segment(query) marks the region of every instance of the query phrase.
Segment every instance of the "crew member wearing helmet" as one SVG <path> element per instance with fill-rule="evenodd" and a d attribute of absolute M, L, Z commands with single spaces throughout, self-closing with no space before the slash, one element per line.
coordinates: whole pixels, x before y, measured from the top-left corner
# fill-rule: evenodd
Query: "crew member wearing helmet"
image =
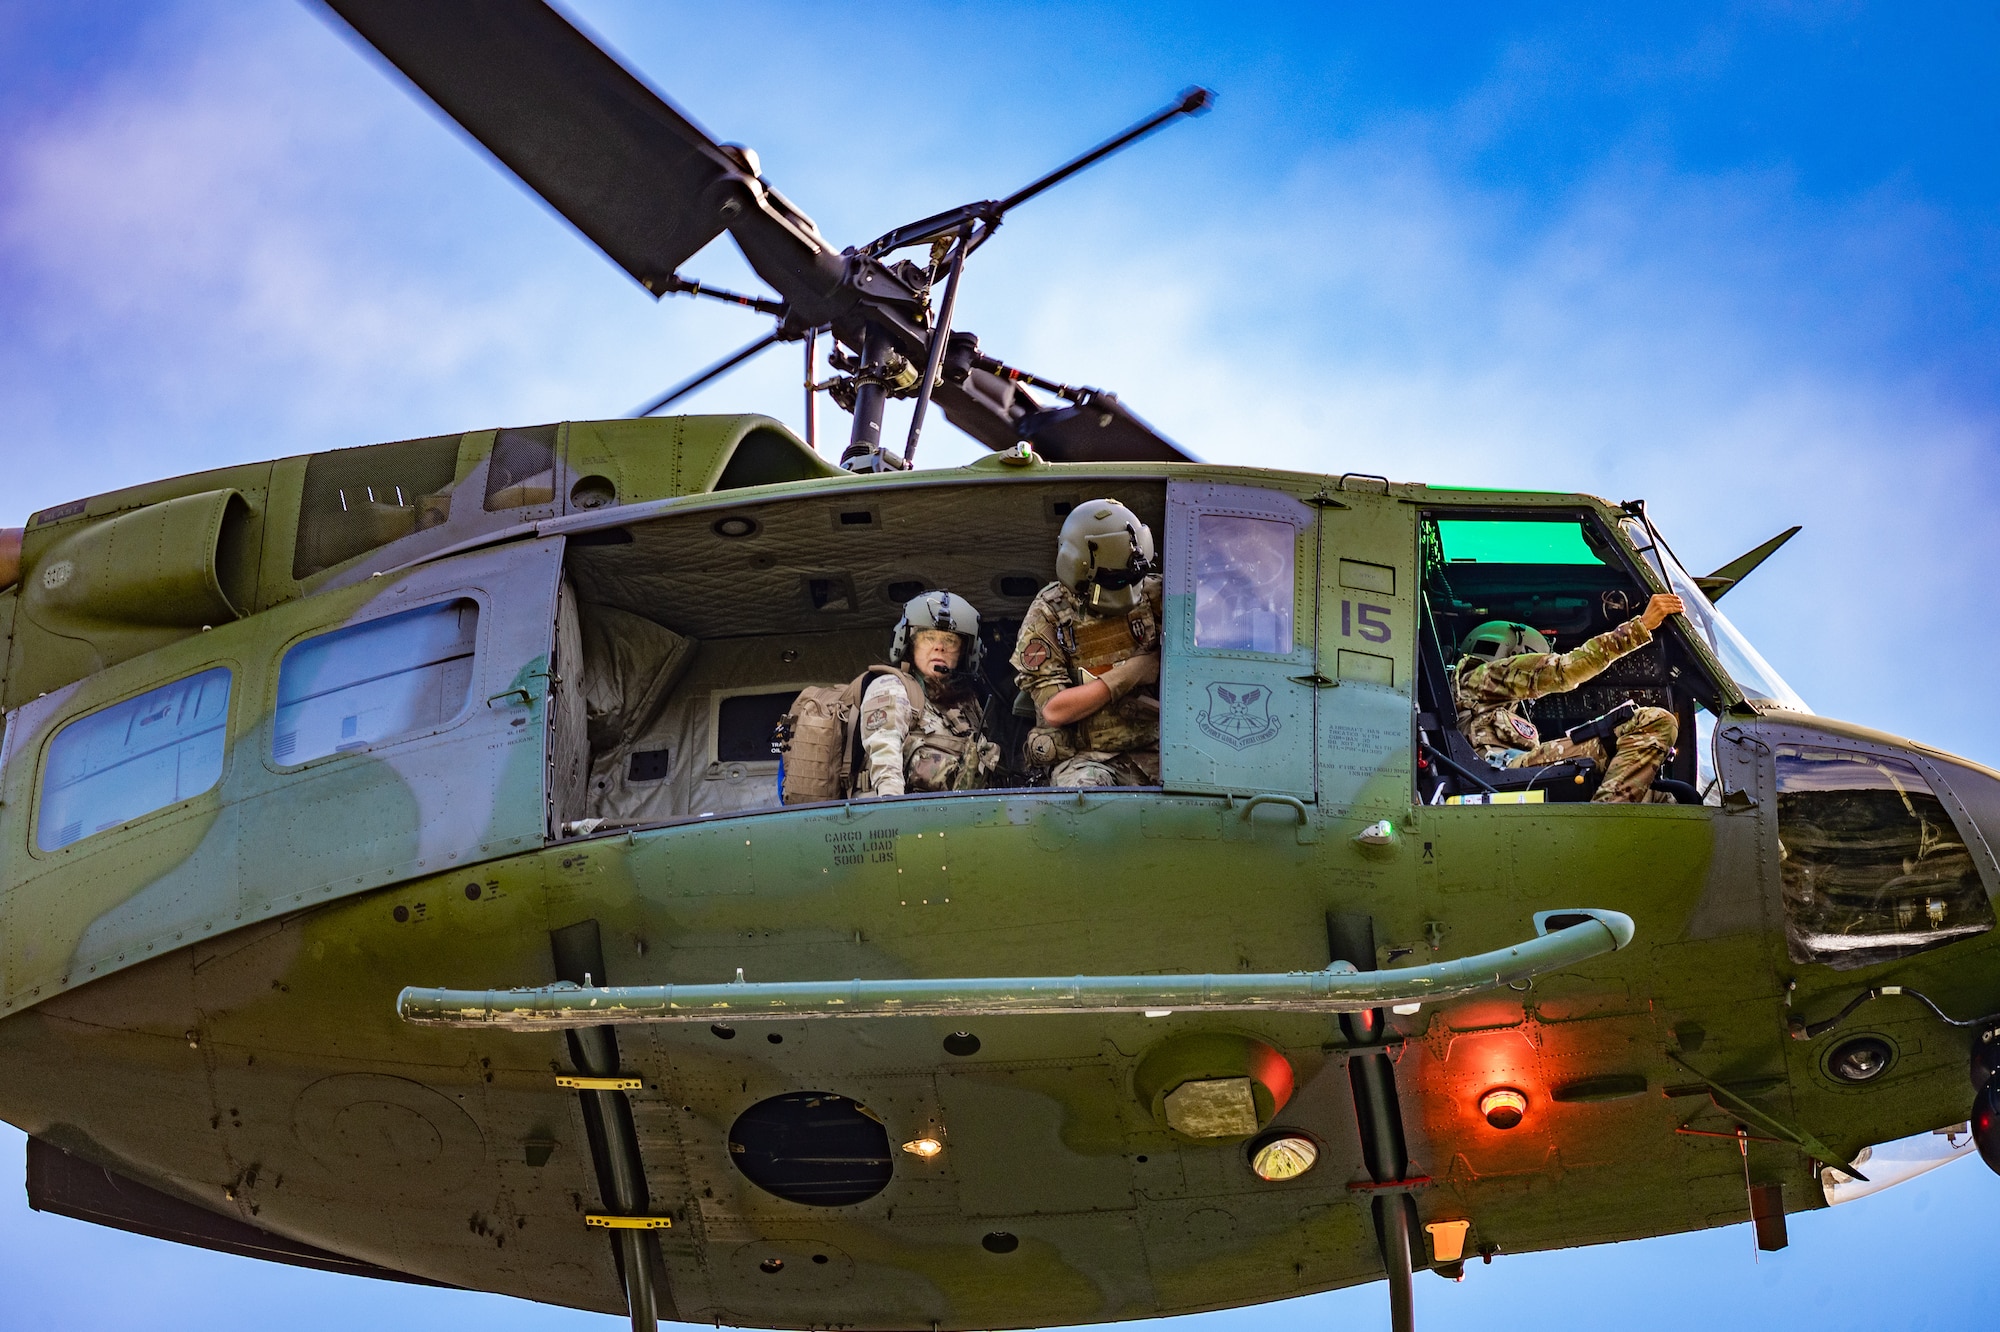
<path fill-rule="evenodd" d="M 1604 777 L 1593 800 L 1606 803 L 1647 803 L 1655 776 L 1673 752 L 1678 726 L 1674 714 L 1656 707 L 1642 707 L 1615 730 L 1616 750 L 1608 759 L 1601 740 L 1574 743 L 1563 737 L 1545 742 L 1521 708 L 1525 701 L 1573 689 L 1648 642 L 1669 616 L 1684 610 L 1679 596 L 1653 595 L 1641 615 L 1562 654 L 1554 653 L 1544 635 L 1525 625 L 1504 621 L 1482 623 L 1466 637 L 1453 681 L 1460 730 L 1487 760 L 1510 767 L 1538 766 L 1577 756 L 1590 757 L 1604 767 Z"/>
<path fill-rule="evenodd" d="M 919 792 L 974 789 L 986 786 L 999 763 L 999 748 L 983 735 L 983 712 L 975 688 L 981 654 L 978 613 L 967 601 L 946 591 L 929 591 L 908 602 L 893 634 L 890 660 L 896 672 L 877 675 L 862 696 L 859 732 L 866 768 L 857 787 L 883 796 Z"/>
<path fill-rule="evenodd" d="M 1159 698 L 1161 591 L 1152 532 L 1130 509 L 1113 499 L 1098 499 L 1075 505 L 1060 530 L 1055 581 L 1044 587 L 1026 612 L 1012 660 L 1020 688 L 1035 702 L 1037 724 L 1024 746 L 1030 767 L 1049 769 L 1051 785 L 1062 787 L 1158 785 L 1159 781 Z"/>

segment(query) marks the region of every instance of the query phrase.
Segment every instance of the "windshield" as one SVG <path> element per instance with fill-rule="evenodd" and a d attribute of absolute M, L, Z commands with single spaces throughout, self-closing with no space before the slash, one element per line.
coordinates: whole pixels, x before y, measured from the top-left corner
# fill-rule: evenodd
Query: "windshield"
<path fill-rule="evenodd" d="M 1725 616 L 1713 604 L 1663 543 L 1656 543 L 1647 525 L 1633 517 L 1620 521 L 1624 534 L 1685 603 L 1685 617 L 1747 699 L 1787 710 L 1810 713 L 1810 709 Z"/>

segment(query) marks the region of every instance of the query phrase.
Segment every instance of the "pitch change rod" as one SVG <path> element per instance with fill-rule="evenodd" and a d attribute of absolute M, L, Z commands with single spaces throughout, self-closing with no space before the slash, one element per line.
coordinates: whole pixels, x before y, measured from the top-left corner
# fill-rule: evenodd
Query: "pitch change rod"
<path fill-rule="evenodd" d="M 398 1014 L 414 1024 L 546 1030 L 630 1023 L 891 1016 L 981 1016 L 1047 1013 L 1157 1012 L 1161 1010 L 1357 1012 L 1409 1002 L 1436 1002 L 1482 993 L 1620 949 L 1632 940 L 1636 926 L 1620 912 L 1583 909 L 1536 913 L 1537 937 L 1519 944 L 1457 960 L 1386 971 L 1359 972 L 1343 961 L 1324 971 L 1298 973 L 753 982 L 714 984 L 592 987 L 563 983 L 534 989 L 470 990 L 406 987 L 398 997 Z"/>

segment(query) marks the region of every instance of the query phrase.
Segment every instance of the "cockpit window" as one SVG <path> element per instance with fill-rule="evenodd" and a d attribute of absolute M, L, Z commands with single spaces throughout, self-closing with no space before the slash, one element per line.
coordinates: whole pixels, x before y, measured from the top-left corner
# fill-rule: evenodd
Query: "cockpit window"
<path fill-rule="evenodd" d="M 1713 604 L 1665 545 L 1655 541 L 1647 525 L 1636 518 L 1626 518 L 1620 524 L 1625 535 L 1684 602 L 1686 618 L 1747 699 L 1787 710 L 1810 714 L 1812 710 Z"/>
<path fill-rule="evenodd" d="M 1913 763 L 1897 757 L 1821 746 L 1779 745 L 1776 754 L 1781 873 L 1791 959 L 1849 969 L 1902 957 L 1991 930 L 1996 919 L 1971 857 L 1942 804 Z"/>
<path fill-rule="evenodd" d="M 1426 512 L 1418 522 L 1420 619 L 1417 649 L 1417 716 L 1420 739 L 1416 783 L 1419 799 L 1437 802 L 1491 793 L 1516 794 L 1506 781 L 1527 781 L 1518 794 L 1540 800 L 1589 800 L 1596 789 L 1589 773 L 1567 775 L 1522 768 L 1513 780 L 1486 776 L 1493 755 L 1474 753 L 1454 675 L 1465 656 L 1489 656 L 1502 644 L 1530 644 L 1538 636 L 1554 654 L 1573 654 L 1641 616 L 1651 589 L 1638 564 L 1596 513 L 1577 506 L 1497 504 Z M 1672 714 L 1680 742 L 1650 788 L 1683 804 L 1701 800 L 1695 737 L 1699 712 L 1720 707 L 1720 678 L 1678 633 L 1661 633 L 1634 647 L 1625 638 L 1598 644 L 1597 664 L 1561 689 L 1537 691 L 1511 711 L 1543 741 L 1630 704 Z"/>
<path fill-rule="evenodd" d="M 1581 524 L 1573 521 L 1511 521 L 1457 520 L 1446 518 L 1436 522 L 1445 562 L 1530 565 L 1599 565 L 1605 562 L 1588 544 Z"/>

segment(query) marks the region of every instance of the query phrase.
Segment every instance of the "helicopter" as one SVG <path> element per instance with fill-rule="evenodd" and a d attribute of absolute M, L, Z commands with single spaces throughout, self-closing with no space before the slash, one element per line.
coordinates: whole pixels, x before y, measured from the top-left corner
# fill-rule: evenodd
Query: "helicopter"
<path fill-rule="evenodd" d="M 624 1312 L 775 1326 L 1038 1325 L 1206 1308 L 1384 1278 L 1405 1320 L 1410 1272 L 1480 1256 L 1754 1219 L 1775 1243 L 1785 1214 L 1873 1182 L 1861 1149 L 1964 1120 L 1989 996 L 1968 958 L 1990 927 L 1992 775 L 1946 755 L 1810 715 L 1712 606 L 1770 550 L 1690 579 L 1640 506 L 1198 465 L 1107 395 L 1027 378 L 950 335 L 951 281 L 999 208 L 974 206 L 899 233 L 933 258 L 920 272 L 856 263 L 816 299 L 800 213 L 759 180 L 750 156 L 717 146 L 710 173 L 799 335 L 840 342 L 856 423 L 840 468 L 768 419 L 569 422 L 324 453 L 139 487 L 32 514 L 19 541 L 0 768 L 8 895 L 8 1118 L 35 1134 L 30 1178 L 45 1206 L 247 1252 Z M 991 649 L 1048 576 L 1060 518 L 1096 494 L 1121 496 L 1161 535 L 1171 607 L 1159 790 L 1080 793 L 1032 787 L 792 808 L 776 804 L 769 723 L 798 686 L 845 678 L 874 654 L 908 586 L 965 586 L 995 613 Z M 1665 589 L 1692 607 L 1652 653 L 1537 716 L 1550 727 L 1638 695 L 1713 733 L 1675 760 L 1692 802 L 1624 809 L 1575 801 L 1575 773 L 1510 790 L 1455 745 L 1440 675 L 1474 618 L 1513 615 L 1577 641 Z M 1281 641 L 1199 642 L 1203 519 L 1291 528 L 1257 610 L 1288 609 Z M 995 455 L 944 475 L 903 466 L 879 438 L 881 399 L 926 391 Z M 438 39 L 467 64 L 558 49 L 630 92 L 536 6 L 480 7 L 520 18 L 520 45 L 472 24 Z M 341 8 L 423 88 L 425 43 L 399 44 L 391 14 Z M 171 745 L 119 752 L 109 736 L 167 723 Z M 1265 705 L 1220 726 L 1216 707 L 1257 691 Z"/>

